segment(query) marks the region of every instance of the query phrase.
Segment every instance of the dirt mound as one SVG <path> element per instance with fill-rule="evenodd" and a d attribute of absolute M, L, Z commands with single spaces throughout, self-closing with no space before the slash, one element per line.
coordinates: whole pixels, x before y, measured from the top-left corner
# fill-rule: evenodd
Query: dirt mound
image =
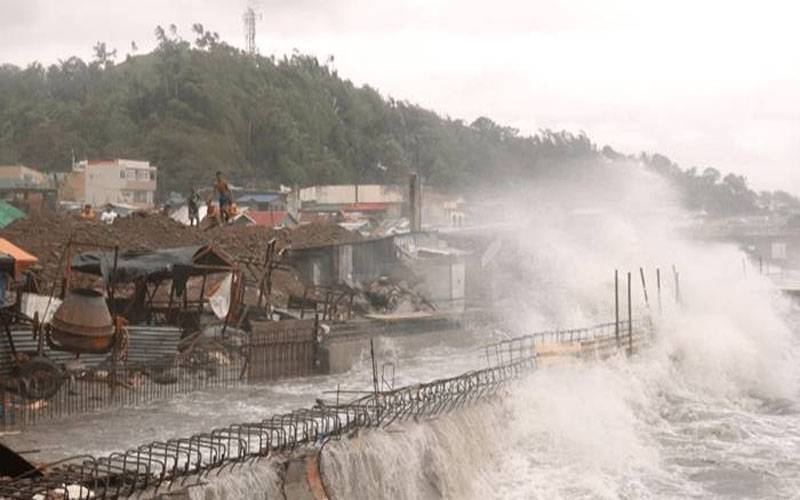
<path fill-rule="evenodd" d="M 279 230 L 264 227 L 233 224 L 204 231 L 182 225 L 163 215 L 134 215 L 119 219 L 110 225 L 97 221 L 87 221 L 75 215 L 50 212 L 31 214 L 0 231 L 0 236 L 7 239 L 39 258 L 42 269 L 41 277 L 45 283 L 58 278 L 58 268 L 67 242 L 71 241 L 112 247 L 117 246 L 121 251 L 134 250 L 147 250 L 194 245 L 213 244 L 234 258 L 249 258 L 259 262 L 263 261 L 269 240 L 276 238 L 278 250 L 287 246 L 302 247 L 357 241 L 361 236 L 333 224 L 317 223 Z"/>
<path fill-rule="evenodd" d="M 204 242 L 203 236 L 173 221 L 167 217 L 154 215 L 142 216 L 138 215 L 118 220 L 112 226 L 98 221 L 88 221 L 74 215 L 46 212 L 41 214 L 32 214 L 15 222 L 0 232 L 0 236 L 9 240 L 39 258 L 43 270 L 42 277 L 46 282 L 54 279 L 58 273 L 58 267 L 67 242 L 83 243 L 93 245 L 118 246 L 120 251 L 135 250 L 143 250 L 199 244 Z"/>

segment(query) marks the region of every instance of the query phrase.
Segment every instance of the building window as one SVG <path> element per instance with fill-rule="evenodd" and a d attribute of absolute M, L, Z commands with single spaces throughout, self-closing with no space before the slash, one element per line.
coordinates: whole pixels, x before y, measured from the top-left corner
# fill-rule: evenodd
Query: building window
<path fill-rule="evenodd" d="M 134 191 L 134 203 L 148 203 L 148 191 L 142 190 L 138 190 Z"/>
<path fill-rule="evenodd" d="M 126 173 L 124 169 L 123 169 L 121 170 L 120 171 L 120 178 L 124 180 L 126 177 Z"/>
<path fill-rule="evenodd" d="M 142 181 L 147 181 L 149 178 L 149 172 L 145 170 L 141 170 L 137 171 L 137 180 Z"/>
<path fill-rule="evenodd" d="M 155 171 L 151 171 L 149 175 L 150 175 L 150 181 L 155 181 L 156 179 L 156 173 Z"/>
<path fill-rule="evenodd" d="M 127 179 L 130 180 L 135 180 L 136 178 L 136 171 L 133 169 L 127 169 L 126 171 Z"/>

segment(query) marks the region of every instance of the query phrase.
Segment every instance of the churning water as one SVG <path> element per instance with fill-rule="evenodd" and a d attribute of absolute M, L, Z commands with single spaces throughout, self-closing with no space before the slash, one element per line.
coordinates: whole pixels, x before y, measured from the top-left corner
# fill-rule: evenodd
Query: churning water
<path fill-rule="evenodd" d="M 517 323 L 532 331 L 554 325 L 577 325 L 606 320 L 613 309 L 609 270 L 643 267 L 650 283 L 650 305 L 643 304 L 642 288 L 634 290 L 636 314 L 652 314 L 658 326 L 653 344 L 629 360 L 622 356 L 603 362 L 570 364 L 542 369 L 515 385 L 505 397 L 432 422 L 399 426 L 391 432 L 369 432 L 352 441 L 330 442 L 322 457 L 322 475 L 335 498 L 478 498 L 482 499 L 577 498 L 797 498 L 800 494 L 800 389 L 798 346 L 800 310 L 780 295 L 766 278 L 742 267 L 743 255 L 731 246 L 683 241 L 672 226 L 686 216 L 668 202 L 669 190 L 653 179 L 630 175 L 608 187 L 546 193 L 546 188 L 527 196 L 537 200 L 537 214 L 519 210 L 521 258 L 508 273 Z M 664 312 L 656 306 L 652 286 L 655 266 L 665 271 Z M 590 209 L 571 221 L 564 216 L 577 201 L 584 200 Z M 670 298 L 680 296 L 680 306 Z"/>
<path fill-rule="evenodd" d="M 334 498 L 543 498 L 796 498 L 800 491 L 800 415 L 796 379 L 784 378 L 785 387 L 770 387 L 768 378 L 760 388 L 759 369 L 781 371 L 790 357 L 748 362 L 736 358 L 741 354 L 763 355 L 758 346 L 732 335 L 711 330 L 696 333 L 714 337 L 715 350 L 698 353 L 700 360 L 680 351 L 692 349 L 692 339 L 659 338 L 653 347 L 632 359 L 619 358 L 599 363 L 544 368 L 516 385 L 506 397 L 433 422 L 398 426 L 390 432 L 369 432 L 354 440 L 329 443 L 323 453 L 322 473 Z M 753 334 L 753 343 L 767 332 Z M 690 344 L 677 347 L 683 339 Z M 723 345 L 728 340 L 739 346 Z"/>

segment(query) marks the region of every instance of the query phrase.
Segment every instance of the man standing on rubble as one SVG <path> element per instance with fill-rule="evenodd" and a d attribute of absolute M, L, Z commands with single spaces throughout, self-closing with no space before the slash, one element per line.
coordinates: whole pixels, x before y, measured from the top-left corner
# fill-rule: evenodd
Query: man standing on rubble
<path fill-rule="evenodd" d="M 216 171 L 216 181 L 214 185 L 214 190 L 218 196 L 220 213 L 223 222 L 228 222 L 229 216 L 229 210 L 232 200 L 232 196 L 230 188 L 227 182 L 223 179 L 220 171 Z"/>
<path fill-rule="evenodd" d="M 188 214 L 189 222 L 190 227 L 197 225 L 199 226 L 199 204 L 201 200 L 200 196 L 197 193 L 194 188 L 191 188 L 187 201 Z"/>

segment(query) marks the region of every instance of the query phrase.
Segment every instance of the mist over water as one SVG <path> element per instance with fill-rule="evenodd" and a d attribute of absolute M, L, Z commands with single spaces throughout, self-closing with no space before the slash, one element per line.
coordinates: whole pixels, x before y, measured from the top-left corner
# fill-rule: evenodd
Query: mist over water
<path fill-rule="evenodd" d="M 677 229 L 689 216 L 679 208 L 668 185 L 634 166 L 589 174 L 586 179 L 525 187 L 517 193 L 492 193 L 493 198 L 504 200 L 504 222 L 514 227 L 520 258 L 505 268 L 509 290 L 504 303 L 510 324 L 521 332 L 613 321 L 613 270 L 621 270 L 623 298 L 625 273 L 633 271 L 634 316 L 651 315 L 657 328 L 653 343 L 631 359 L 620 356 L 604 362 L 577 363 L 541 369 L 513 387 L 505 398 L 433 422 L 400 426 L 396 434 L 376 432 L 364 436 L 357 445 L 339 443 L 324 452 L 324 472 L 338 498 L 732 498 L 795 497 L 800 488 L 800 427 L 796 331 L 800 313 L 756 272 L 743 270 L 743 255 L 732 246 L 703 244 L 682 239 Z M 662 269 L 662 307 L 658 307 L 654 268 Z M 645 303 L 638 268 L 644 268 L 649 289 L 649 308 Z M 679 272 L 681 304 L 677 304 L 673 267 Z"/>

